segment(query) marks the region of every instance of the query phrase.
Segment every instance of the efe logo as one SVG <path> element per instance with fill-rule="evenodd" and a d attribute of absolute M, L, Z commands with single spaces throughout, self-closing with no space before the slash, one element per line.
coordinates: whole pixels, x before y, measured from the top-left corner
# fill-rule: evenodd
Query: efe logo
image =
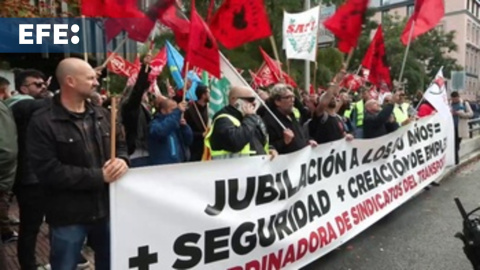
<path fill-rule="evenodd" d="M 23 45 L 42 44 L 42 39 L 45 37 L 51 37 L 51 33 L 53 30 L 53 44 L 64 45 L 68 45 L 69 41 L 68 36 L 69 24 L 19 24 L 19 44 Z M 73 24 L 70 28 L 71 32 L 75 33 L 79 32 L 80 28 L 77 24 Z M 72 44 L 78 44 L 80 40 L 78 36 L 74 35 L 70 40 Z M 32 37 L 36 26 L 36 40 Z"/>

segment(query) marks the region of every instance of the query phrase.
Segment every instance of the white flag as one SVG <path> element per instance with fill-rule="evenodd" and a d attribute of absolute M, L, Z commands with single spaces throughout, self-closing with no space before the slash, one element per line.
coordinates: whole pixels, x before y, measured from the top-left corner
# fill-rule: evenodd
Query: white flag
<path fill-rule="evenodd" d="M 455 149 L 454 145 L 455 141 L 454 134 L 454 124 L 449 103 L 448 101 L 448 97 L 445 85 L 445 80 L 443 76 L 443 66 L 438 72 L 435 78 L 434 82 L 427 90 L 424 94 L 424 99 L 428 101 L 435 109 L 440 116 L 446 121 L 442 122 L 447 126 L 445 128 L 450 131 L 447 138 L 447 145 L 446 164 L 447 166 L 455 164 L 455 157 L 454 153 Z"/>
<path fill-rule="evenodd" d="M 291 13 L 284 12 L 283 34 L 283 39 L 288 59 L 300 59 L 309 60 L 315 62 L 316 60 L 316 53 L 319 24 L 319 13 L 320 9 L 318 5 L 317 7 L 311 9 L 300 13 L 291 14 Z"/>

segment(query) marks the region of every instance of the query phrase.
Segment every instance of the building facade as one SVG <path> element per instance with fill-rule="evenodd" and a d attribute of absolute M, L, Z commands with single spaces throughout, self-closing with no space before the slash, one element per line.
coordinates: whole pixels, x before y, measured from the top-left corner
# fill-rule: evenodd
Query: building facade
<path fill-rule="evenodd" d="M 437 27 L 442 29 L 447 32 L 452 31 L 456 31 L 455 42 L 458 47 L 457 52 L 453 52 L 450 56 L 456 59 L 458 64 L 463 67 L 463 71 L 454 73 L 448 85 L 451 90 L 458 90 L 464 98 L 472 100 L 480 99 L 480 0 L 444 0 L 445 6 L 445 15 Z M 371 7 L 376 9 L 378 13 L 373 17 L 376 21 L 381 22 L 382 16 L 386 14 L 394 15 L 395 13 L 402 17 L 408 17 L 414 12 L 414 0 L 371 0 Z"/>

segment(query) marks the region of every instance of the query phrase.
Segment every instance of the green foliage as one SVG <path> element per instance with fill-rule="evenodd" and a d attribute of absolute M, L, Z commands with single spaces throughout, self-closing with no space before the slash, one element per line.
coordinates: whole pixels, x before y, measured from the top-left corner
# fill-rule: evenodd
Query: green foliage
<path fill-rule="evenodd" d="M 125 86 L 127 82 L 127 78 L 113 73 L 109 73 L 102 84 L 103 85 L 104 85 L 106 89 L 108 89 L 111 94 L 116 95 L 120 95 L 124 92 Z"/>
<path fill-rule="evenodd" d="M 454 31 L 446 33 L 438 29 L 434 29 L 412 41 L 406 62 L 403 78 L 406 82 L 405 89 L 412 94 L 419 90 L 424 90 L 430 83 L 439 69 L 444 65 L 444 75 L 449 78 L 451 70 L 458 70 L 463 69 L 456 63 L 456 59 L 452 58 L 447 54 L 457 50 L 457 46 L 454 42 L 455 35 Z M 387 60 L 391 68 L 391 76 L 392 80 L 398 80 L 406 48 L 399 39 L 404 29 L 407 19 L 402 19 L 397 15 L 384 15 L 382 25 L 387 55 Z M 368 48 L 370 41 L 370 37 L 374 35 L 377 25 L 374 21 L 368 19 L 351 62 L 350 67 L 357 68 L 360 64 Z"/>

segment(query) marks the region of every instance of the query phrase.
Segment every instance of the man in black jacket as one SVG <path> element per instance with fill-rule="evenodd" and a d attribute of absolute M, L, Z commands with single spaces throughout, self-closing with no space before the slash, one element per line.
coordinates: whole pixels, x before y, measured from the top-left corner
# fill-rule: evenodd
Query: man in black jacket
<path fill-rule="evenodd" d="M 229 105 L 220 110 L 214 117 L 213 123 L 210 130 L 205 139 L 205 145 L 210 149 L 212 159 L 224 159 L 247 156 L 258 155 L 264 155 L 270 153 L 274 157 L 278 152 L 269 150 L 267 130 L 261 118 L 255 114 L 255 103 L 256 97 L 251 89 L 241 86 L 234 86 L 229 93 Z"/>
<path fill-rule="evenodd" d="M 316 146 L 316 142 L 312 140 L 309 140 L 309 136 L 305 132 L 302 126 L 296 118 L 293 112 L 295 100 L 295 97 L 292 91 L 284 84 L 277 84 L 271 89 L 270 98 L 267 102 L 267 105 L 275 115 L 277 118 L 287 129 L 284 130 L 270 113 L 266 112 L 263 118 L 265 124 L 269 135 L 270 143 L 277 150 L 279 154 L 285 154 L 294 152 L 303 148 L 309 145 Z"/>
<path fill-rule="evenodd" d="M 384 106 L 382 110 L 382 108 L 377 100 L 370 100 L 366 102 L 365 107 L 364 131 L 364 138 L 367 139 L 375 138 L 383 136 L 389 133 L 389 130 L 392 130 L 391 126 L 395 124 L 395 119 L 392 115 L 394 107 L 394 105 L 398 100 L 399 94 L 394 94 L 392 99 L 388 98 L 384 100 Z"/>
<path fill-rule="evenodd" d="M 117 128 L 116 157 L 110 157 L 110 115 L 105 109 L 90 104 L 86 101 L 98 85 L 95 72 L 89 64 L 77 58 L 68 58 L 61 61 L 56 70 L 56 75 L 61 88 L 60 95 L 55 96 L 50 105 L 35 112 L 30 122 L 27 133 L 27 148 L 32 168 L 45 191 L 46 211 L 46 219 L 50 229 L 50 262 L 53 270 L 75 269 L 83 242 L 87 237 L 95 253 L 95 269 L 102 270 L 110 269 L 110 256 L 108 184 L 117 180 L 128 170 L 127 163 L 128 159 L 126 145 L 120 133 L 121 128 Z"/>
<path fill-rule="evenodd" d="M 195 93 L 198 99 L 197 101 L 189 104 L 189 108 L 185 112 L 185 119 L 188 124 L 191 128 L 193 132 L 193 142 L 190 147 L 191 161 L 201 161 L 204 148 L 204 136 L 207 128 L 209 124 L 208 111 L 208 104 L 210 97 L 210 95 L 207 87 L 203 85 L 198 85 Z"/>
<path fill-rule="evenodd" d="M 149 165 L 148 140 L 148 127 L 152 119 L 152 114 L 142 103 L 145 94 L 149 87 L 148 77 L 150 70 L 145 67 L 150 61 L 150 56 L 146 56 L 144 60 L 145 65 L 141 67 L 136 82 L 127 98 L 123 101 L 120 109 L 122 122 L 124 126 L 125 130 L 128 153 L 130 157 L 131 167 L 140 167 Z"/>
<path fill-rule="evenodd" d="M 30 168 L 26 147 L 26 139 L 27 127 L 32 116 L 35 111 L 48 105 L 50 101 L 47 97 L 47 88 L 44 78 L 44 74 L 37 70 L 29 69 L 20 72 L 15 76 L 16 86 L 19 93 L 6 100 L 6 103 L 12 110 L 17 127 L 18 135 L 18 146 L 19 150 L 17 171 L 15 179 L 14 192 L 17 197 L 20 215 L 20 220 L 19 233 L 17 247 L 17 257 L 21 268 L 29 270 L 37 268 L 35 253 L 37 237 L 44 219 L 45 212 L 44 207 L 45 198 L 37 178 Z"/>

